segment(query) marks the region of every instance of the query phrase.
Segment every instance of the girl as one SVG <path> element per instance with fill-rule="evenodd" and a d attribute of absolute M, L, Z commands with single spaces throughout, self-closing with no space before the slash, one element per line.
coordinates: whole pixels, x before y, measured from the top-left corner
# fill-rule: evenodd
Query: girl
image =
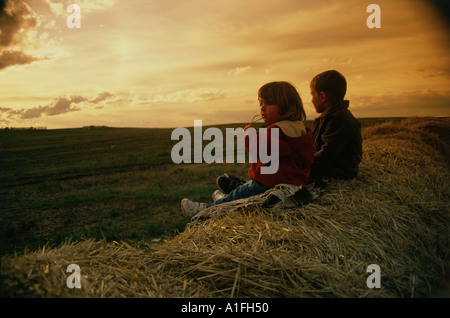
<path fill-rule="evenodd" d="M 248 173 L 249 181 L 239 186 L 228 194 L 215 195 L 217 199 L 211 206 L 244 198 L 262 193 L 278 184 L 306 185 L 309 175 L 314 156 L 314 151 L 311 130 L 305 127 L 304 123 L 306 116 L 301 99 L 295 87 L 287 82 L 273 82 L 263 85 L 258 92 L 261 118 L 269 125 L 265 133 L 266 135 L 267 149 L 271 149 L 271 135 L 274 129 L 279 129 L 278 141 L 279 145 L 278 169 L 274 174 L 261 174 L 261 168 L 271 163 L 263 163 L 258 157 L 256 162 L 251 164 Z M 194 202 L 186 198 L 181 201 L 181 208 L 184 215 L 189 219 L 209 206 L 205 203 Z M 259 136 L 250 140 L 249 136 L 245 137 L 245 149 L 249 152 L 250 143 L 260 140 Z M 246 130 L 253 125 L 249 124 L 243 129 Z"/>

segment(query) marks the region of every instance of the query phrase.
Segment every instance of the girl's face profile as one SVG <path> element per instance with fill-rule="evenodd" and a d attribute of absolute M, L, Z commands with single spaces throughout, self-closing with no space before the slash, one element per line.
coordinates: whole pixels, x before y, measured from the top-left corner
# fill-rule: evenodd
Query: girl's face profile
<path fill-rule="evenodd" d="M 261 98 L 259 98 L 260 112 L 262 117 L 264 121 L 265 122 L 269 124 L 273 124 L 277 122 L 282 120 L 282 117 L 280 113 L 280 108 L 278 105 L 274 104 L 271 105 L 267 103 L 268 102 Z"/>

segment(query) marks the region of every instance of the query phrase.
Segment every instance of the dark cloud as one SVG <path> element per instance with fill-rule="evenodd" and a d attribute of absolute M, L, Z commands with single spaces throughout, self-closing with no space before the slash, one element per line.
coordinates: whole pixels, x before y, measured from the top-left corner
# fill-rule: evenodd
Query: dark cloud
<path fill-rule="evenodd" d="M 78 96 L 72 96 L 70 97 L 59 97 L 50 104 L 45 106 L 40 106 L 21 111 L 18 115 L 22 119 L 38 118 L 44 115 L 49 116 L 53 116 L 75 111 L 79 111 L 81 109 L 75 105 L 88 99 Z"/>
<path fill-rule="evenodd" d="M 47 58 L 42 58 L 34 57 L 30 55 L 28 55 L 20 51 L 12 50 L 6 50 L 0 52 L 0 70 L 4 69 L 11 66 L 18 65 L 22 65 L 29 64 L 35 61 L 46 59 Z"/>
<path fill-rule="evenodd" d="M 85 102 L 96 105 L 101 102 L 116 95 L 107 92 L 100 92 L 96 97 L 91 99 L 81 96 L 77 95 L 73 95 L 68 97 L 60 97 L 56 98 L 53 102 L 47 105 L 35 107 L 27 109 L 22 109 L 18 110 L 10 108 L 0 107 L 0 112 L 6 115 L 7 118 L 14 118 L 27 119 L 38 118 L 44 116 L 54 116 L 76 111 L 82 110 L 80 103 Z"/>
<path fill-rule="evenodd" d="M 106 91 L 99 93 L 97 97 L 94 98 L 89 100 L 92 103 L 98 103 L 107 99 L 114 96 L 115 95 Z"/>
<path fill-rule="evenodd" d="M 0 3 L 0 47 L 7 47 L 22 42 L 26 36 L 27 31 L 38 26 L 38 20 L 29 7 L 21 0 L 15 1 L 7 0 Z"/>
<path fill-rule="evenodd" d="M 23 52 L 23 49 L 29 45 L 29 32 L 34 30 L 38 25 L 39 22 L 37 17 L 29 7 L 21 0 L 0 0 L 0 70 L 4 69 L 10 66 L 28 64 L 43 58 L 34 57 Z"/>

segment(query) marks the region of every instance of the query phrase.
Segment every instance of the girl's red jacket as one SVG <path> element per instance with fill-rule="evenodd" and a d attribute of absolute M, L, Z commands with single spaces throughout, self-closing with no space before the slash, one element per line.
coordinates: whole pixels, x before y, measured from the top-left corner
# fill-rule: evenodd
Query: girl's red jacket
<path fill-rule="evenodd" d="M 246 134 L 245 139 L 245 148 L 247 152 L 252 149 L 256 149 L 254 143 L 259 143 L 260 137 L 267 141 L 267 154 L 271 157 L 271 138 L 273 129 L 278 129 L 279 133 L 278 143 L 279 145 L 279 163 L 278 170 L 272 174 L 261 174 L 261 167 L 266 166 L 270 166 L 274 162 L 262 163 L 259 154 L 259 144 L 257 144 L 258 154 L 256 163 L 252 163 L 248 171 L 249 178 L 268 187 L 273 187 L 279 184 L 305 185 L 308 181 L 310 173 L 310 169 L 314 159 L 314 149 L 311 130 L 307 128 L 304 135 L 297 137 L 291 137 L 285 134 L 281 128 L 276 124 L 268 125 L 266 132 L 257 132 L 256 138 Z"/>

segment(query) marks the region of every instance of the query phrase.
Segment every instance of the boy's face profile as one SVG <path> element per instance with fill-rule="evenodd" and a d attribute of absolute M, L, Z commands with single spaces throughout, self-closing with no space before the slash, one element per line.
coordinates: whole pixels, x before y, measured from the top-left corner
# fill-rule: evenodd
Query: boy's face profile
<path fill-rule="evenodd" d="M 269 124 L 273 124 L 283 119 L 280 113 L 280 109 L 279 105 L 273 104 L 271 105 L 267 103 L 264 99 L 260 98 L 259 97 L 260 112 L 262 117 L 264 121 L 265 122 Z"/>
<path fill-rule="evenodd" d="M 311 86 L 311 92 L 312 100 L 311 100 L 317 113 L 322 113 L 328 108 L 328 104 L 326 102 L 326 93 L 322 92 L 317 92 L 314 87 Z"/>

